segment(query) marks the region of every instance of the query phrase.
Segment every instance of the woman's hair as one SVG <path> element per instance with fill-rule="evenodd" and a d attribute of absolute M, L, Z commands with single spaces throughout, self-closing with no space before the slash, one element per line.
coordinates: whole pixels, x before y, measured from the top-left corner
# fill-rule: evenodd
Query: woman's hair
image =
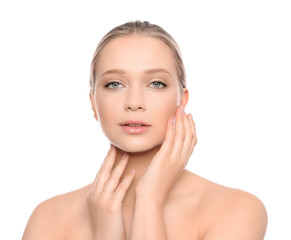
<path fill-rule="evenodd" d="M 89 86 L 90 88 L 90 92 L 93 96 L 95 90 L 96 76 L 97 66 L 97 62 L 100 56 L 100 54 L 105 45 L 115 38 L 127 36 L 133 34 L 140 34 L 157 38 L 161 40 L 170 47 L 171 50 L 176 63 L 177 73 L 179 84 L 180 90 L 182 94 L 182 88 L 186 87 L 186 83 L 185 70 L 181 55 L 180 49 L 173 37 L 162 28 L 158 25 L 152 24 L 147 21 L 135 21 L 133 22 L 128 22 L 114 28 L 110 31 L 102 38 L 97 47 L 95 51 L 91 65 L 90 76 L 90 82 Z"/>

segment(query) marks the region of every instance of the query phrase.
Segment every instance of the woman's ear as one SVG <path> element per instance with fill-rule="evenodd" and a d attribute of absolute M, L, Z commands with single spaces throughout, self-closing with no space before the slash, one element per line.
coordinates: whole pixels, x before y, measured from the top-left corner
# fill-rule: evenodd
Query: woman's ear
<path fill-rule="evenodd" d="M 183 93 L 181 97 L 180 105 L 181 105 L 185 108 L 188 102 L 189 97 L 189 93 L 187 88 L 183 88 Z"/>
<path fill-rule="evenodd" d="M 91 105 L 91 107 L 94 113 L 94 117 L 98 122 L 98 117 L 97 116 L 95 107 L 94 98 L 90 92 L 89 94 Z"/>

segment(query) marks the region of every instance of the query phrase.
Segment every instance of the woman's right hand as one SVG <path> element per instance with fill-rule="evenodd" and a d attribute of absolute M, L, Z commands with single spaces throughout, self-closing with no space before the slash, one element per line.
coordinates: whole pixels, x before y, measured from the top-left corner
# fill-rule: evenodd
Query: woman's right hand
<path fill-rule="evenodd" d="M 135 173 L 129 173 L 119 185 L 120 176 L 121 177 L 127 164 L 129 156 L 128 154 L 123 155 L 121 160 L 112 172 L 112 168 L 116 157 L 116 148 L 112 144 L 111 147 L 93 183 L 92 183 L 90 191 L 88 195 L 87 200 L 89 210 L 93 236 L 93 240 L 126 240 L 122 209 L 122 203 L 127 190 L 129 187 L 134 177 Z"/>

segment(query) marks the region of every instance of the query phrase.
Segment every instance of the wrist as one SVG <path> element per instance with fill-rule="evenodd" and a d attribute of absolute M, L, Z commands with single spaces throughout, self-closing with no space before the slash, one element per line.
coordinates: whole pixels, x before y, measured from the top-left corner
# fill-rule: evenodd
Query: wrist
<path fill-rule="evenodd" d="M 167 199 L 163 197 L 151 192 L 143 191 L 136 190 L 135 194 L 136 196 L 136 202 L 139 203 L 144 203 L 147 207 L 150 203 L 151 205 L 164 206 L 165 204 L 165 200 Z"/>

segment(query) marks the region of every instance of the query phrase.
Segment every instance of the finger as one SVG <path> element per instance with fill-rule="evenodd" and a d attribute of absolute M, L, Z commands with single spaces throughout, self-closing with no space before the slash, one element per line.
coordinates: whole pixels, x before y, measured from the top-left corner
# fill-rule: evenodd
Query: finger
<path fill-rule="evenodd" d="M 165 139 L 160 149 L 160 153 L 163 154 L 170 154 L 172 150 L 174 142 L 174 119 L 172 118 L 170 118 L 167 123 L 167 129 Z"/>
<path fill-rule="evenodd" d="M 188 116 L 191 127 L 192 130 L 194 135 L 191 145 L 191 149 L 190 153 L 189 158 L 190 156 L 191 155 L 193 151 L 195 146 L 196 146 L 197 142 L 196 126 L 195 125 L 193 118 L 191 114 L 188 115 L 190 116 Z"/>
<path fill-rule="evenodd" d="M 114 164 L 116 156 L 116 148 L 113 146 L 112 146 L 109 151 L 104 161 L 105 161 L 104 165 L 100 170 L 99 175 L 97 179 L 96 187 L 95 191 L 98 193 L 102 192 L 104 188 L 104 186 L 110 176 L 111 170 Z"/>
<path fill-rule="evenodd" d="M 114 145 L 110 144 L 110 147 L 104 160 L 100 168 L 100 170 L 103 168 L 106 162 L 107 156 L 108 158 L 109 153 L 112 148 L 116 149 Z"/>
<path fill-rule="evenodd" d="M 171 155 L 171 159 L 175 159 L 174 160 L 179 158 L 182 150 L 183 149 L 185 134 L 184 128 L 184 124 L 183 115 L 184 109 L 181 105 L 177 110 L 176 112 L 176 116 L 175 131 L 176 129 L 174 140 L 174 144 L 173 149 Z"/>
<path fill-rule="evenodd" d="M 135 171 L 132 171 L 130 174 L 126 175 L 126 176 L 121 183 L 120 183 L 115 192 L 115 197 L 118 202 L 122 202 L 127 191 L 133 180 L 135 175 Z"/>
<path fill-rule="evenodd" d="M 98 171 L 92 184 L 91 185 L 89 193 L 91 196 L 94 194 L 96 188 L 97 182 L 97 180 L 99 176 L 99 171 Z"/>
<path fill-rule="evenodd" d="M 108 157 L 110 151 L 113 146 L 114 145 L 110 145 L 110 148 L 100 168 L 97 173 L 93 182 L 91 185 L 91 189 L 90 190 L 91 194 L 93 194 L 95 192 L 97 183 L 100 173 L 101 169 L 103 169 L 105 164 L 107 161 L 106 161 Z"/>
<path fill-rule="evenodd" d="M 111 194 L 115 191 L 119 183 L 119 181 L 121 177 L 128 162 L 129 155 L 128 154 L 124 154 L 121 159 L 120 161 L 111 174 L 110 177 L 104 187 L 103 193 L 106 195 Z"/>
<path fill-rule="evenodd" d="M 189 117 L 184 113 L 183 116 L 184 124 L 185 134 L 185 138 L 183 147 L 181 155 L 181 160 L 182 160 L 184 164 L 187 159 L 187 158 L 189 155 L 189 151 L 191 151 L 191 145 L 194 137 L 194 133 L 191 126 Z"/>

